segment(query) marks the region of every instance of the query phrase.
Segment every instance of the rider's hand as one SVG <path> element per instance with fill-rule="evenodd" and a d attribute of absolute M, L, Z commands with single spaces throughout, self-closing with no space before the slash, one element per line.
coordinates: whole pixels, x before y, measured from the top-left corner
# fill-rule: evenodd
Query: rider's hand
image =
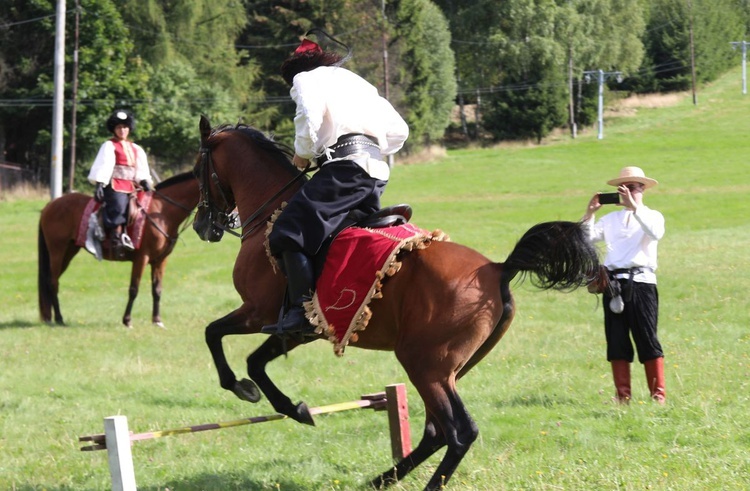
<path fill-rule="evenodd" d="M 143 190 L 148 192 L 152 190 L 150 183 L 147 180 L 143 179 L 145 180 L 141 180 L 140 183 L 139 183 Z"/>
<path fill-rule="evenodd" d="M 97 181 L 94 196 L 95 201 L 101 203 L 104 201 L 104 186 L 102 183 L 98 182 Z"/>

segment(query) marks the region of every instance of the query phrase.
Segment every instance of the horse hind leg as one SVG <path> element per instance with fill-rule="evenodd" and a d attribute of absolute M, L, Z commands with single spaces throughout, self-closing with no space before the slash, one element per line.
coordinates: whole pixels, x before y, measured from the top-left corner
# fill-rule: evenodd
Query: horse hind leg
<path fill-rule="evenodd" d="M 443 435 L 444 443 L 447 447 L 446 453 L 424 489 L 428 491 L 442 490 L 453 474 L 477 437 L 479 432 L 478 428 L 468 413 L 463 403 L 455 390 L 455 380 L 451 377 L 441 385 L 435 385 L 428 380 L 421 383 L 416 379 L 412 381 L 421 395 L 426 408 L 439 431 Z"/>
<path fill-rule="evenodd" d="M 432 421 L 428 415 L 422 439 L 417 446 L 412 452 L 397 463 L 393 468 L 386 471 L 376 478 L 369 482 L 373 488 L 380 489 L 384 489 L 400 481 L 410 472 L 430 457 L 436 452 L 446 445 L 445 439 L 436 424 Z"/>

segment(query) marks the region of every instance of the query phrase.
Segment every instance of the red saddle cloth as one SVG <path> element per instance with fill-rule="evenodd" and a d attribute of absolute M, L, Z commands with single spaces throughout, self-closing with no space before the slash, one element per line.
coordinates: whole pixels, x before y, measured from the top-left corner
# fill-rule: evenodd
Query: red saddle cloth
<path fill-rule="evenodd" d="M 336 355 L 341 356 L 350 340 L 356 339 L 357 332 L 365 329 L 372 315 L 369 306 L 372 299 L 382 298 L 382 279 L 396 274 L 402 266 L 397 256 L 403 251 L 426 248 L 434 240 L 449 240 L 442 231 L 427 232 L 411 224 L 397 226 L 377 229 L 361 228 L 349 228 L 340 233 L 331 245 L 312 300 L 306 306 L 308 319 L 318 332 L 325 334 L 333 344 Z"/>
<path fill-rule="evenodd" d="M 146 213 L 141 213 L 141 211 L 148 211 L 153 197 L 153 192 L 140 191 L 137 196 L 137 204 L 139 210 L 132 225 L 127 227 L 127 232 L 130 237 L 135 249 L 139 249 L 142 241 L 146 220 Z M 76 245 L 84 248 L 88 229 L 89 221 L 91 214 L 96 212 L 102 205 L 91 198 L 84 209 L 79 223 L 78 232 L 76 238 Z"/>

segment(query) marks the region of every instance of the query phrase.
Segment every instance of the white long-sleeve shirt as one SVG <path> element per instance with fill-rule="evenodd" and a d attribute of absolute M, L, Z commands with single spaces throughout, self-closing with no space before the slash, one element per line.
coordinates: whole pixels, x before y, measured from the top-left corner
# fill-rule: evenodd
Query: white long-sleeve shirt
<path fill-rule="evenodd" d="M 609 270 L 622 269 L 627 269 L 635 267 L 645 268 L 642 273 L 634 275 L 634 281 L 656 284 L 657 252 L 658 241 L 664 236 L 665 231 L 664 218 L 661 213 L 642 204 L 637 207 L 635 212 L 623 209 L 609 213 L 596 222 L 593 216 L 583 224 L 588 232 L 590 240 L 594 242 L 604 241 L 606 245 L 606 253 L 604 264 Z"/>
<path fill-rule="evenodd" d="M 101 183 L 105 185 L 109 184 L 112 178 L 115 165 L 115 148 L 114 144 L 111 140 L 107 140 L 102 144 L 89 172 L 88 179 L 92 184 Z M 152 182 L 146 154 L 142 147 L 136 144 L 131 142 L 136 154 L 136 182 L 146 179 L 150 184 Z"/>
<path fill-rule="evenodd" d="M 295 153 L 306 159 L 316 158 L 325 154 L 327 148 L 336 143 L 339 137 L 351 133 L 362 133 L 376 138 L 382 155 L 390 155 L 401 149 L 409 134 L 408 125 L 387 100 L 379 95 L 376 88 L 360 76 L 344 68 L 338 67 L 319 67 L 309 71 L 301 72 L 294 77 L 290 94 L 297 106 L 295 118 Z M 372 177 L 383 180 L 388 180 L 390 170 L 386 162 L 373 158 L 366 152 L 345 157 L 359 165 Z"/>

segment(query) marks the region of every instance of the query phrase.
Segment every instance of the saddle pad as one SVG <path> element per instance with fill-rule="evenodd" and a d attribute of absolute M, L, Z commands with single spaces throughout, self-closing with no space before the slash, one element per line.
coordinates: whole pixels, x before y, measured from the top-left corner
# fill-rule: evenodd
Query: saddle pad
<path fill-rule="evenodd" d="M 75 243 L 77 247 L 85 247 L 90 215 L 99 209 L 100 203 L 96 202 L 92 197 L 85 207 L 80 220 Z"/>
<path fill-rule="evenodd" d="M 137 201 L 136 205 L 138 208 L 136 213 L 136 217 L 132 225 L 128 227 L 128 234 L 130 237 L 136 250 L 140 248 L 144 233 L 145 225 L 147 218 L 147 214 L 150 207 L 153 195 L 152 191 L 147 192 L 143 191 L 140 191 L 137 196 Z"/>
<path fill-rule="evenodd" d="M 375 229 L 363 228 L 349 228 L 341 232 L 331 245 L 312 300 L 306 303 L 307 317 L 318 333 L 324 334 L 334 345 L 334 353 L 341 357 L 350 340 L 356 340 L 357 332 L 365 329 L 372 315 L 369 305 L 372 299 L 382 298 L 382 282 L 384 278 L 395 275 L 402 265 L 397 256 L 400 252 L 426 248 L 434 240 L 449 240 L 442 231 L 427 232 L 409 223 L 399 226 Z"/>
<path fill-rule="evenodd" d="M 127 227 L 127 231 L 136 250 L 139 249 L 143 238 L 144 230 L 147 217 L 145 213 L 141 213 L 142 209 L 147 212 L 150 206 L 154 192 L 142 192 L 138 192 L 137 201 L 138 210 L 135 219 L 132 225 Z M 101 204 L 91 198 L 84 209 L 80 221 L 76 238 L 76 245 L 84 248 L 86 240 L 90 215 L 95 212 L 100 208 Z"/>

